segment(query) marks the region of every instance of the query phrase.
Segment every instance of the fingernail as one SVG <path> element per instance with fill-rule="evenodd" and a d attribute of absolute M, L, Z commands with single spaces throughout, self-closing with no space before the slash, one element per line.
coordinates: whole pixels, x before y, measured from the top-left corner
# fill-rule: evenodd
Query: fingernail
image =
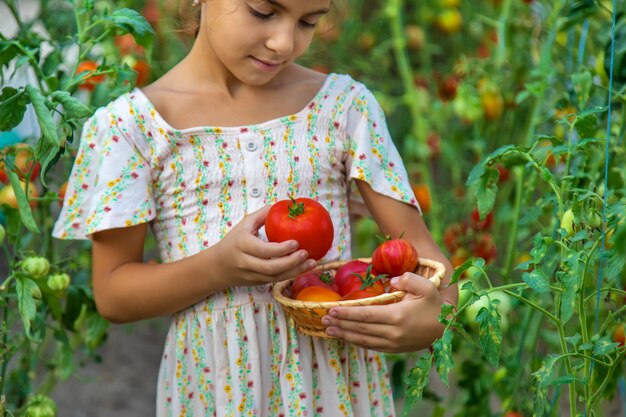
<path fill-rule="evenodd" d="M 326 331 L 326 333 L 330 336 L 335 336 L 336 332 L 333 328 L 328 328 Z"/>
<path fill-rule="evenodd" d="M 330 310 L 329 315 L 331 315 L 333 317 L 337 317 L 338 314 L 336 310 Z"/>
<path fill-rule="evenodd" d="M 299 245 L 297 241 L 291 241 L 289 247 L 294 250 L 298 249 Z"/>
<path fill-rule="evenodd" d="M 399 281 L 400 278 L 398 277 L 394 277 L 390 280 L 390 284 L 392 285 L 396 285 Z"/>
<path fill-rule="evenodd" d="M 322 323 L 326 326 L 330 325 L 331 323 L 331 319 L 328 317 L 326 316 L 322 318 Z"/>

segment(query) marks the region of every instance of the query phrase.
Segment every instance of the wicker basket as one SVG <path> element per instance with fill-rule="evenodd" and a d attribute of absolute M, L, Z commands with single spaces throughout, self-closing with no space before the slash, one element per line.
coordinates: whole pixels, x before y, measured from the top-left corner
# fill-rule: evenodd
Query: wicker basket
<path fill-rule="evenodd" d="M 295 278 L 287 280 L 275 283 L 272 290 L 273 297 L 282 305 L 287 314 L 294 320 L 297 329 L 301 334 L 325 338 L 332 338 L 325 333 L 326 326 L 321 323 L 321 318 L 328 313 L 330 308 L 340 306 L 360 306 L 390 304 L 401 300 L 405 294 L 404 290 L 383 294 L 373 297 L 355 300 L 323 302 L 303 301 L 292 299 L 287 296 L 290 287 Z M 429 279 L 438 287 L 445 273 L 445 266 L 440 262 L 424 258 L 419 258 L 419 263 L 415 273 Z M 318 266 L 315 270 L 329 271 L 333 273 L 340 267 L 350 261 L 337 261 Z M 371 262 L 371 258 L 361 258 L 360 260 L 367 263 Z"/>

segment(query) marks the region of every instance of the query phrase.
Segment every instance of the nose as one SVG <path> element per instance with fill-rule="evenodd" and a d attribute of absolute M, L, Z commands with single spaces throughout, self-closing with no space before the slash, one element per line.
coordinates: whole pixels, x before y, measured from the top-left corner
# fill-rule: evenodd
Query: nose
<path fill-rule="evenodd" d="M 287 57 L 294 51 L 295 39 L 295 32 L 293 26 L 287 22 L 275 26 L 271 31 L 265 43 L 266 47 L 276 53 L 276 55 L 283 57 Z"/>

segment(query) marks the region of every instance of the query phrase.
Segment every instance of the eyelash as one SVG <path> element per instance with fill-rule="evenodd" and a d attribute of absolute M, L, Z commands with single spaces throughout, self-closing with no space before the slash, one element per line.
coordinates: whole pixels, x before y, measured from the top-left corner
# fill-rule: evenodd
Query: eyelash
<path fill-rule="evenodd" d="M 249 8 L 251 15 L 259 19 L 263 20 L 267 20 L 271 18 L 274 14 L 275 13 L 265 14 L 260 12 L 252 8 Z M 306 28 L 308 28 L 312 29 L 316 27 L 316 24 L 311 23 L 303 21 L 299 21 L 300 25 Z"/>

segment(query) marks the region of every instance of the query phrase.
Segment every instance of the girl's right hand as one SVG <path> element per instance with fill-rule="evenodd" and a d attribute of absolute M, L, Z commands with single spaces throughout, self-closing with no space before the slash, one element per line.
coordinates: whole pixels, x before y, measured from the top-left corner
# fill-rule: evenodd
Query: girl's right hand
<path fill-rule="evenodd" d="M 266 242 L 259 237 L 259 229 L 264 225 L 270 206 L 266 206 L 261 209 L 248 215 L 230 231 L 226 235 L 219 243 L 214 246 L 215 262 L 215 269 L 224 277 L 232 277 L 232 286 L 250 286 L 261 285 L 285 280 L 312 269 L 317 265 L 316 261 L 309 258 L 306 250 L 298 250 L 298 241 L 290 240 L 279 243 L 273 242 Z"/>

